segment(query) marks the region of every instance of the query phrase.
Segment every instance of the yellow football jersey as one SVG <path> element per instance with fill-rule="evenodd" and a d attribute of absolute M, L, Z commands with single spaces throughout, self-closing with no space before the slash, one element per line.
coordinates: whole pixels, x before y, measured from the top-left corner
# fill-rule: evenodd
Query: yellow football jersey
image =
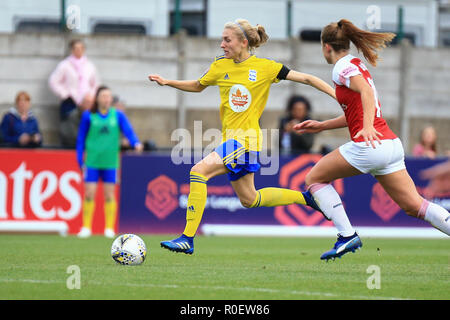
<path fill-rule="evenodd" d="M 259 58 L 253 55 L 246 60 L 240 63 L 236 63 L 231 59 L 224 58 L 224 56 L 219 56 L 211 65 L 209 69 L 199 80 L 200 84 L 207 86 L 217 85 L 219 87 L 221 100 L 220 111 L 220 116 L 222 123 L 222 137 L 223 141 L 234 139 L 241 143 L 247 150 L 256 151 L 260 151 L 262 144 L 262 134 L 259 124 L 259 120 L 266 105 L 269 93 L 270 85 L 275 82 L 279 82 L 278 75 L 283 66 L 282 64 L 269 59 Z"/>

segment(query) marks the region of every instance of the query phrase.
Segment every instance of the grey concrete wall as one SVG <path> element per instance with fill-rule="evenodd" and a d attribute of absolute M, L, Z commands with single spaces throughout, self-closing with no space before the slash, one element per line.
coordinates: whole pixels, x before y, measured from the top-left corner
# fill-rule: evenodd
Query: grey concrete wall
<path fill-rule="evenodd" d="M 203 120 L 203 129 L 220 128 L 218 108 L 219 96 L 217 87 L 208 88 L 201 93 L 184 93 L 168 87 L 161 87 L 146 80 L 149 73 L 158 73 L 167 78 L 197 79 L 208 67 L 216 55 L 221 55 L 220 40 L 197 38 L 153 38 L 142 36 L 120 36 L 96 35 L 83 37 L 87 47 L 87 54 L 99 70 L 101 82 L 107 85 L 126 102 L 128 115 L 141 139 L 154 139 L 160 147 L 173 146 L 176 142 L 170 140 L 171 132 L 179 126 L 179 105 L 183 105 L 185 128 L 192 129 L 194 120 Z M 404 80 L 406 117 L 409 127 L 408 151 L 417 139 L 421 127 L 426 123 L 431 123 L 439 129 L 439 150 L 450 150 L 450 49 L 436 49 L 411 48 L 406 72 L 401 72 L 402 51 L 398 47 L 385 49 L 381 54 L 382 60 L 376 68 L 369 67 L 378 90 L 384 116 L 397 134 L 402 120 L 398 118 L 401 84 Z M 59 61 L 67 55 L 68 36 L 51 34 L 0 34 L 0 115 L 13 105 L 15 95 L 20 89 L 31 93 L 33 109 L 39 119 L 46 144 L 59 144 L 57 132 L 58 124 L 58 100 L 48 88 L 48 77 Z M 301 43 L 296 40 L 272 40 L 255 52 L 258 56 L 271 58 L 287 65 L 292 69 L 316 75 L 331 84 L 331 66 L 323 60 L 320 45 L 316 43 Z M 279 117 L 283 114 L 286 102 L 291 94 L 303 94 L 312 100 L 314 118 L 323 119 L 338 116 L 342 112 L 339 105 L 332 99 L 308 86 L 283 81 L 272 86 L 266 110 L 261 119 L 261 126 L 269 129 L 277 127 Z M 318 149 L 323 143 L 335 147 L 349 140 L 348 132 L 344 129 L 333 132 L 325 132 L 318 135 L 314 149 Z"/>

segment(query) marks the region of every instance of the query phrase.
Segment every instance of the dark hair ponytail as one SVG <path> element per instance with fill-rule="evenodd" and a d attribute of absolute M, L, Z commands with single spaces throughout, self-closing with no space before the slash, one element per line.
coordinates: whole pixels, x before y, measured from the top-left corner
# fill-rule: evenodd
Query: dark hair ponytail
<path fill-rule="evenodd" d="M 353 43 L 359 52 L 361 51 L 366 59 L 371 65 L 376 66 L 378 58 L 378 53 L 377 51 L 383 48 L 395 37 L 395 33 L 379 33 L 367 31 L 358 28 L 350 21 L 346 19 L 342 19 L 336 23 L 331 23 L 322 30 L 321 38 L 322 42 L 330 44 L 335 51 L 346 50 L 350 49 L 350 42 Z"/>
<path fill-rule="evenodd" d="M 97 100 L 99 95 L 101 91 L 106 90 L 110 90 L 109 87 L 105 86 L 99 86 L 96 92 L 95 99 L 94 103 L 90 111 L 92 113 L 97 113 L 99 110 L 99 108 Z"/>

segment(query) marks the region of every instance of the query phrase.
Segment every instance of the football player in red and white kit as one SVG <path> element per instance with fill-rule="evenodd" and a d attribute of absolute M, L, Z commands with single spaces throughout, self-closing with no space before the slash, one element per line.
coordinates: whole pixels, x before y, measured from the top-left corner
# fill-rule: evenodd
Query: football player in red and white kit
<path fill-rule="evenodd" d="M 334 65 L 332 79 L 336 88 L 336 97 L 344 112 L 342 116 L 326 121 L 307 120 L 293 127 L 300 133 L 313 133 L 337 128 L 348 127 L 352 140 L 323 157 L 311 170 L 306 177 L 306 183 L 315 200 L 326 217 L 333 221 L 338 231 L 338 239 L 333 248 L 322 255 L 321 259 L 333 259 L 351 251 L 353 252 L 362 246 L 362 242 L 350 223 L 338 194 L 330 183 L 334 180 L 366 173 L 372 174 L 390 196 L 407 214 L 427 221 L 442 232 L 450 236 L 450 215 L 448 211 L 436 204 L 429 202 L 420 196 L 405 167 L 403 146 L 400 140 L 391 130 L 382 116 L 381 107 L 373 80 L 368 70 L 361 60 L 349 54 L 350 42 L 361 52 L 369 63 L 375 67 L 378 57 L 377 50 L 383 48 L 395 35 L 391 33 L 375 33 L 359 29 L 348 20 L 343 19 L 338 22 L 327 25 L 322 31 L 321 37 L 323 54 L 327 62 Z"/>

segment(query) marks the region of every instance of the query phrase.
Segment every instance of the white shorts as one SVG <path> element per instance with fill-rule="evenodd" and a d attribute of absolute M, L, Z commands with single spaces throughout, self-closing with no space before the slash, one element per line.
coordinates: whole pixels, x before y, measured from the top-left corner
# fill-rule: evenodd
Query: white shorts
<path fill-rule="evenodd" d="M 375 140 L 375 150 L 371 145 L 367 146 L 365 142 L 355 142 L 351 141 L 339 147 L 339 150 L 341 154 L 349 164 L 363 173 L 369 173 L 375 176 L 382 175 L 386 175 L 406 168 L 404 160 L 404 150 L 401 142 L 399 138 L 391 140 L 381 140 L 381 145 Z"/>

